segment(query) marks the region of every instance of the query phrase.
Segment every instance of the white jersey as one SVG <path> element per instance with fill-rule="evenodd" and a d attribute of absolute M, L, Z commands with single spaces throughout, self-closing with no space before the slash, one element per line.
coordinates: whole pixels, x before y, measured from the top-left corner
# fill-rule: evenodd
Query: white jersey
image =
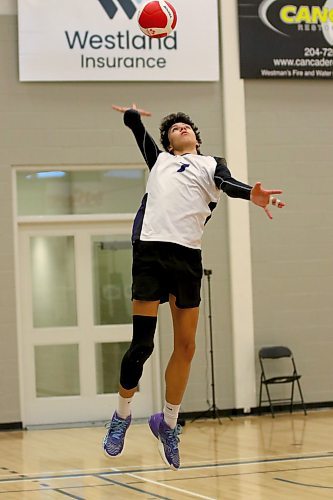
<path fill-rule="evenodd" d="M 144 241 L 160 241 L 177 243 L 188 247 L 197 249 L 201 247 L 201 240 L 206 220 L 211 214 L 210 203 L 216 204 L 220 196 L 220 191 L 214 183 L 214 174 L 217 163 L 213 157 L 193 154 L 187 154 L 183 156 L 176 156 L 162 151 L 158 157 L 156 162 L 150 173 L 146 189 L 147 197 L 146 207 L 140 237 Z"/>
<path fill-rule="evenodd" d="M 139 113 L 134 110 L 127 110 L 124 117 L 125 124 L 131 128 L 147 164 L 150 169 L 150 173 L 142 203 L 134 222 L 132 240 L 171 242 L 193 249 L 200 249 L 204 227 L 219 199 L 222 190 L 230 196 L 249 200 L 251 187 L 232 178 L 223 158 L 193 154 L 187 154 L 180 156 L 160 151 L 157 145 L 144 128 Z"/>

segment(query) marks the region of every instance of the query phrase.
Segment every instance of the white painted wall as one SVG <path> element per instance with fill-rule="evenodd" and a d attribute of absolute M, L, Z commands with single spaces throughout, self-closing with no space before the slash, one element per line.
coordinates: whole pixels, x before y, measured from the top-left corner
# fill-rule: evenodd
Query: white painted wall
<path fill-rule="evenodd" d="M 248 409 L 256 405 L 254 338 L 252 288 L 252 276 L 250 232 L 249 203 L 238 200 L 228 199 L 228 229 L 231 294 L 232 330 L 234 367 L 235 407 Z M 248 180 L 246 126 L 244 81 L 240 79 L 239 67 L 238 22 L 236 2 L 226 2 L 221 0 L 222 63 L 222 80 L 225 153 L 228 163 L 231 167 L 234 177 L 245 182 Z"/>

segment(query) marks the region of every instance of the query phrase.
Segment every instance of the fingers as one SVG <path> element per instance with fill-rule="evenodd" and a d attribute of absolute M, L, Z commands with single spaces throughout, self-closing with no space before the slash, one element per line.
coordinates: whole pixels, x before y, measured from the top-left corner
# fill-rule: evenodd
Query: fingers
<path fill-rule="evenodd" d="M 273 218 L 271 213 L 267 207 L 264 207 L 264 210 L 267 215 L 269 218 L 270 219 L 272 220 Z"/>
<path fill-rule="evenodd" d="M 129 108 L 120 107 L 122 106 L 112 105 L 112 108 L 117 111 L 120 112 L 124 112 Z"/>
<path fill-rule="evenodd" d="M 261 182 L 256 182 L 254 186 L 251 191 L 251 195 L 250 197 L 251 201 L 257 205 L 262 207 L 269 218 L 269 219 L 273 219 L 272 215 L 268 207 L 271 202 L 273 206 L 279 208 L 283 208 L 285 205 L 285 203 L 276 197 L 271 197 L 271 195 L 276 194 L 281 194 L 283 190 L 266 190 L 262 188 Z"/>
<path fill-rule="evenodd" d="M 112 108 L 115 110 L 123 112 L 129 109 L 134 109 L 137 110 L 137 107 L 135 103 L 133 103 L 131 107 L 132 108 L 128 107 L 125 107 L 112 104 Z"/>
<path fill-rule="evenodd" d="M 141 109 L 136 110 L 141 114 L 139 115 L 146 116 L 151 116 L 152 113 Z"/>
<path fill-rule="evenodd" d="M 267 190 L 266 192 L 271 195 L 272 194 L 280 194 L 284 191 L 280 190 Z"/>
<path fill-rule="evenodd" d="M 117 110 L 115 111 L 121 112 L 123 113 L 129 109 L 133 109 L 139 112 L 140 115 L 145 116 L 151 116 L 151 112 L 146 111 L 142 109 L 137 108 L 137 106 L 134 102 L 131 107 L 124 107 L 112 104 L 112 109 Z"/>
<path fill-rule="evenodd" d="M 279 199 L 274 197 L 272 197 L 270 201 L 271 201 L 271 204 L 279 208 L 281 208 L 285 206 L 285 203 Z"/>

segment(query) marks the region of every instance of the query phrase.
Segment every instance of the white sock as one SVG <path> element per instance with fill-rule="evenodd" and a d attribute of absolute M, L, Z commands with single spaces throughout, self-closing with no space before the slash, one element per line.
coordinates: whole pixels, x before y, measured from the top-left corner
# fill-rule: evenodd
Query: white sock
<path fill-rule="evenodd" d="M 180 408 L 180 405 L 175 405 L 171 404 L 166 401 L 165 402 L 163 411 L 164 415 L 164 420 L 171 429 L 173 429 L 176 427 L 177 423 L 178 416 Z"/>
<path fill-rule="evenodd" d="M 125 419 L 131 414 L 131 404 L 133 397 L 133 396 L 129 398 L 123 398 L 119 393 L 118 395 L 118 402 L 117 413 L 120 418 Z"/>

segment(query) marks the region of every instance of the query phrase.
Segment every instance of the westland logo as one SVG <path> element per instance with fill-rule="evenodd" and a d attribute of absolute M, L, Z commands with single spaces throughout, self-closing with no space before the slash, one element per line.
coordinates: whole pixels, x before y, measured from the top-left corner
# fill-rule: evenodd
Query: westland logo
<path fill-rule="evenodd" d="M 166 68 L 168 60 L 165 54 L 152 54 L 149 52 L 156 49 L 159 51 L 177 51 L 177 32 L 175 31 L 167 37 L 159 39 L 153 39 L 141 33 L 120 26 L 122 21 L 121 16 L 117 16 L 118 11 L 123 14 L 125 13 L 128 19 L 131 20 L 138 9 L 138 5 L 144 0 L 127 0 L 96 0 L 103 8 L 108 17 L 114 21 L 115 29 L 107 33 L 92 33 L 88 30 L 83 31 L 77 30 L 73 31 L 65 30 L 64 32 L 68 48 L 80 55 L 79 61 L 80 69 L 101 69 L 108 70 L 121 69 L 158 69 L 158 70 Z"/>
<path fill-rule="evenodd" d="M 289 31 L 291 26 L 296 27 L 298 31 L 313 32 L 321 31 L 328 44 L 333 45 L 333 0 L 327 0 L 323 6 L 315 5 L 303 5 L 298 1 L 287 2 L 286 0 L 262 0 L 259 6 L 258 13 L 260 18 L 264 24 L 272 30 L 284 36 L 289 36 L 285 31 Z"/>
<path fill-rule="evenodd" d="M 129 19 L 132 19 L 138 9 L 132 0 L 97 0 L 102 6 L 109 17 L 113 19 L 117 12 L 119 8 L 117 5 L 118 4 L 126 14 Z M 138 0 L 139 4 L 142 0 Z"/>

